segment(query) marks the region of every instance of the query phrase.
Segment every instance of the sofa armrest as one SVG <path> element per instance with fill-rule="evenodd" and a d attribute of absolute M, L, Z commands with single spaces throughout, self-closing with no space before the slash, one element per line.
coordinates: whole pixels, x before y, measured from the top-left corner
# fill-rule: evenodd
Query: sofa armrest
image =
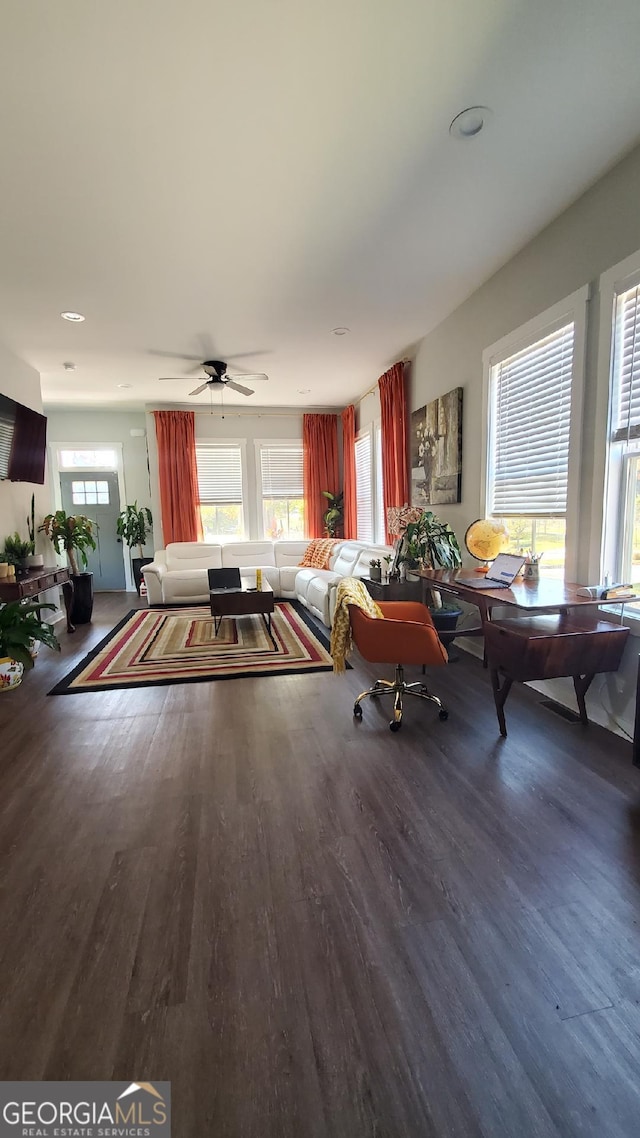
<path fill-rule="evenodd" d="M 166 561 L 153 560 L 155 561 L 142 567 L 142 574 L 144 578 L 147 589 L 148 601 L 149 605 L 163 603 L 163 590 L 162 581 L 167 572 Z"/>

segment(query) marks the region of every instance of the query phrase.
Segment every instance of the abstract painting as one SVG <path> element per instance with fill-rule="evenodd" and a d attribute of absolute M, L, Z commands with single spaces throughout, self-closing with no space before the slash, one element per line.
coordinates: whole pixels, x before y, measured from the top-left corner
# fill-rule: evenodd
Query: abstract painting
<path fill-rule="evenodd" d="M 425 508 L 461 502 L 462 436 L 462 388 L 458 387 L 411 413 L 411 504 Z"/>

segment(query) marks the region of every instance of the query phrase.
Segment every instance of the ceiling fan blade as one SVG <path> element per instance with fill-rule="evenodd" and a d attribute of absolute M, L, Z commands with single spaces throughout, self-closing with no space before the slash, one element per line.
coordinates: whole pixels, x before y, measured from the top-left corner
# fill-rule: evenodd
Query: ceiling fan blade
<path fill-rule="evenodd" d="M 241 359 L 264 355 L 270 353 L 270 350 L 255 350 L 253 351 L 243 352 L 235 354 L 229 352 L 224 358 L 232 361 L 237 359 Z"/>
<path fill-rule="evenodd" d="M 176 360 L 196 361 L 201 364 L 202 360 L 200 356 L 182 354 L 159 350 L 149 349 L 148 354 L 158 357 L 166 358 Z"/>
<path fill-rule="evenodd" d="M 207 380 L 198 387 L 189 393 L 190 396 L 196 395 L 204 391 L 209 385 Z"/>
<path fill-rule="evenodd" d="M 254 381 L 267 381 L 269 377 L 264 373 L 257 373 L 251 374 L 247 373 L 243 373 L 240 377 L 243 381 L 246 380 L 253 382 Z M 235 379 L 235 376 L 231 377 Z"/>
<path fill-rule="evenodd" d="M 228 379 L 225 384 L 225 386 L 245 395 L 246 396 L 250 396 L 254 394 L 254 393 L 251 389 L 247 388 L 231 379 Z"/>
<path fill-rule="evenodd" d="M 174 377 L 159 377 L 158 382 L 181 382 L 189 379 L 189 376 Z"/>

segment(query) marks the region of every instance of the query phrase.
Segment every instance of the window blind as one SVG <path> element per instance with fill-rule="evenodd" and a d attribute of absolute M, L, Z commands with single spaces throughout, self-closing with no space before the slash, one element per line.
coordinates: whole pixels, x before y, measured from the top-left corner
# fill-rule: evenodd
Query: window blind
<path fill-rule="evenodd" d="M 377 426 L 375 431 L 376 449 L 376 526 L 377 532 L 374 539 L 381 544 L 386 544 L 386 530 L 384 504 L 383 475 L 382 464 L 382 434 L 381 427 Z"/>
<path fill-rule="evenodd" d="M 225 446 L 218 445 L 210 446 L 196 446 L 196 459 L 198 479 L 199 499 L 201 503 L 242 503 L 242 461 L 241 448 L 235 445 Z"/>
<path fill-rule="evenodd" d="M 640 284 L 620 294 L 616 300 L 613 366 L 613 441 L 623 441 L 640 437 Z"/>
<path fill-rule="evenodd" d="M 495 515 L 561 516 L 566 512 L 571 406 L 574 326 L 571 322 L 496 365 L 492 369 L 490 512 Z"/>
<path fill-rule="evenodd" d="M 357 496 L 357 540 L 374 541 L 373 526 L 372 473 L 371 460 L 371 435 L 367 433 L 356 439 L 355 449 L 356 482 Z"/>
<path fill-rule="evenodd" d="M 0 408 L 0 479 L 7 479 L 8 477 L 11 453 L 15 422 L 15 418 Z"/>
<path fill-rule="evenodd" d="M 303 449 L 301 443 L 289 446 L 260 446 L 261 485 L 263 498 L 276 499 L 292 498 L 301 499 L 303 495 Z"/>

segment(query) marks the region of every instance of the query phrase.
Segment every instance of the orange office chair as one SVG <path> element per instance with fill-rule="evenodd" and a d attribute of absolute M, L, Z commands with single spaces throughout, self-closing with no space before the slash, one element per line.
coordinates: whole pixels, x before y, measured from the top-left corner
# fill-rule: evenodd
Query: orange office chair
<path fill-rule="evenodd" d="M 402 726 L 403 698 L 406 693 L 434 702 L 439 709 L 439 719 L 446 720 L 449 713 L 438 697 L 430 692 L 425 684 L 420 682 L 405 683 L 403 667 L 406 663 L 440 667 L 448 662 L 447 652 L 439 639 L 427 608 L 419 602 L 397 602 L 378 602 L 385 620 L 370 617 L 355 605 L 349 605 L 349 616 L 353 640 L 363 658 L 372 663 L 399 661 L 396 665 L 395 682 L 379 678 L 372 687 L 358 696 L 352 712 L 358 719 L 362 718 L 361 701 L 366 697 L 376 698 L 383 695 L 394 695 L 394 716 L 389 725 L 392 731 L 397 732 Z"/>

